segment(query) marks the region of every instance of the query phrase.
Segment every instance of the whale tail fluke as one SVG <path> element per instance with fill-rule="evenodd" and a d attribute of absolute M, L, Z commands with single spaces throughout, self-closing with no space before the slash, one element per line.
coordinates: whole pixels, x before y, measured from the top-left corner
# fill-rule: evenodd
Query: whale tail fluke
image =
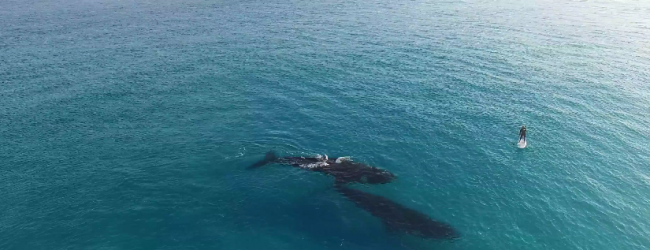
<path fill-rule="evenodd" d="M 276 160 L 277 158 L 277 157 L 273 151 L 268 151 L 270 152 L 267 152 L 264 159 L 253 164 L 246 169 L 253 169 L 258 168 Z"/>

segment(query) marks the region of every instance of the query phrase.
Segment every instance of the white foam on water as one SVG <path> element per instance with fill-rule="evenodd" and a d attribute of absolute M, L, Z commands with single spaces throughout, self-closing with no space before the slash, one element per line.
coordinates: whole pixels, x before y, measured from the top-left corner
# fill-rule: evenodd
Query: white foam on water
<path fill-rule="evenodd" d="M 343 157 L 338 157 L 335 162 L 340 164 L 341 163 L 344 161 L 349 161 L 351 162 L 352 160 L 350 156 L 347 156 Z"/>
<path fill-rule="evenodd" d="M 300 168 L 302 168 L 309 169 L 323 167 L 328 166 L 330 165 L 326 162 L 316 162 L 318 163 L 302 164 L 301 163 Z"/>

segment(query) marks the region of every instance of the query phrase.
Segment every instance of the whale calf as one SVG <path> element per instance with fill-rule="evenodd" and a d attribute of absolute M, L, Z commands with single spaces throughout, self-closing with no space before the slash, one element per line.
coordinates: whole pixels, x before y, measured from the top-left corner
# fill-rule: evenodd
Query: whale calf
<path fill-rule="evenodd" d="M 276 164 L 289 165 L 303 169 L 323 173 L 335 177 L 336 183 L 341 184 L 356 182 L 356 183 L 377 184 L 383 184 L 391 182 L 397 177 L 388 171 L 361 163 L 355 162 L 346 157 L 341 157 L 334 159 L 330 159 L 326 156 L 306 157 L 277 157 L 274 152 L 268 152 L 263 160 L 255 163 L 247 168 L 252 169 L 257 168 L 269 164 Z"/>
<path fill-rule="evenodd" d="M 434 239 L 455 239 L 460 237 L 460 234 L 452 227 L 446 223 L 433 220 L 426 215 L 410 208 L 404 206 L 381 196 L 376 195 L 364 192 L 344 186 L 336 183 L 335 187 L 338 192 L 354 203 L 359 207 L 367 211 L 374 216 L 382 220 L 387 230 L 391 232 L 401 232 L 425 238 Z"/>

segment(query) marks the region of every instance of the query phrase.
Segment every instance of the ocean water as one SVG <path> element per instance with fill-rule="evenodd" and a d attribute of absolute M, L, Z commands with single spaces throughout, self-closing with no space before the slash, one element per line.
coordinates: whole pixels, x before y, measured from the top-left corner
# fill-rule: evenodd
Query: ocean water
<path fill-rule="evenodd" d="M 2 0 L 0 4 L 0 249 L 356 249 L 545 249 L 650 249 L 650 3 L 646 1 L 492 0 L 441 1 L 427 0 L 400 1 L 198 0 L 172 1 L 103 0 Z M 463 236 L 457 242 L 425 240 L 387 232 L 381 222 L 334 191 L 331 177 L 285 166 L 267 166 L 253 170 L 244 169 L 272 149 L 282 155 L 313 155 L 346 156 L 388 170 L 400 177 L 387 185 L 353 185 L 358 189 L 383 196 L 454 226 Z M 515 146 L 520 125 L 528 126 L 528 148 L 521 150 Z"/>

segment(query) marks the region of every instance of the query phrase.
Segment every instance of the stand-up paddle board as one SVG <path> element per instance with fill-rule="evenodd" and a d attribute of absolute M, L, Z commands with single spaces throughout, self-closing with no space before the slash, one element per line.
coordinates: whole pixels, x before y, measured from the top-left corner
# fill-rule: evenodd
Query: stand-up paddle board
<path fill-rule="evenodd" d="M 526 147 L 527 145 L 527 141 L 526 141 L 522 139 L 520 141 L 519 139 L 518 145 L 517 143 L 518 148 L 522 148 L 522 149 Z"/>

